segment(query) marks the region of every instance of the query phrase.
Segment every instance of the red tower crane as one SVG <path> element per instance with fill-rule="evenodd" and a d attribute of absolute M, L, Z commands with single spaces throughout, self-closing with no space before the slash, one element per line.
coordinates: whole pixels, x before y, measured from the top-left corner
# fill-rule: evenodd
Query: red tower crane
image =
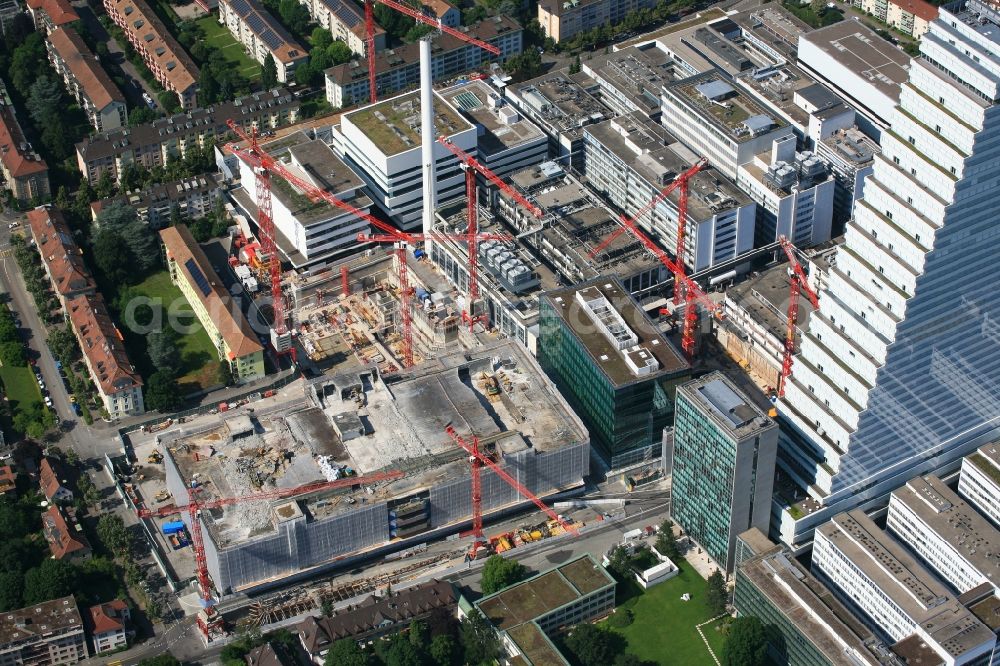
<path fill-rule="evenodd" d="M 453 426 L 449 424 L 445 431 L 457 444 L 469 454 L 472 471 L 473 531 L 474 539 L 472 554 L 473 560 L 481 544 L 485 543 L 482 524 L 482 507 L 480 470 L 483 465 L 489 468 L 524 497 L 532 502 L 568 532 L 577 535 L 577 529 L 565 521 L 535 495 L 509 474 L 498 464 L 480 451 L 478 438 L 473 435 L 473 443 L 469 444 L 465 439 L 461 437 Z"/>
<path fill-rule="evenodd" d="M 679 175 L 631 218 L 631 222 L 635 223 L 664 200 L 675 190 L 679 188 L 678 217 L 675 254 L 676 260 L 676 270 L 672 271 L 674 276 L 674 304 L 679 306 L 687 285 L 684 263 L 687 207 L 689 190 L 689 182 L 693 176 L 708 166 L 707 158 L 702 158 Z M 590 252 L 590 258 L 594 257 L 627 229 L 623 226 L 612 233 Z"/>
<path fill-rule="evenodd" d="M 470 36 L 460 30 L 442 24 L 439 19 L 424 14 L 419 10 L 392 0 L 365 0 L 366 46 L 366 56 L 368 61 L 370 102 L 374 104 L 377 100 L 374 37 L 374 3 L 376 2 L 406 15 L 424 24 L 428 25 L 465 42 L 474 45 L 495 55 L 500 55 L 501 51 L 498 47 Z"/>
<path fill-rule="evenodd" d="M 476 178 L 476 173 L 481 174 L 536 217 L 541 218 L 544 214 L 541 208 L 529 201 L 515 189 L 506 183 L 491 170 L 450 141 L 446 136 L 442 136 L 437 140 L 461 161 L 465 173 L 468 204 L 468 258 L 470 311 L 472 302 L 478 299 L 478 244 L 476 240 L 478 233 L 478 208 Z"/>
<path fill-rule="evenodd" d="M 818 296 L 809 285 L 807 277 L 795 254 L 796 247 L 784 236 L 780 236 L 779 241 L 790 263 L 790 286 L 783 360 L 778 393 L 779 397 L 783 397 L 787 378 L 791 375 L 795 350 L 795 338 L 798 316 L 800 292 L 804 291 L 815 309 L 819 308 Z"/>
<path fill-rule="evenodd" d="M 209 575 L 199 514 L 204 510 L 209 510 L 243 502 L 278 499 L 338 489 L 358 485 L 370 485 L 377 482 L 395 480 L 403 477 L 404 473 L 400 471 L 387 471 L 359 477 L 347 477 L 332 481 L 321 481 L 290 488 L 279 489 L 236 497 L 228 497 L 202 501 L 199 497 L 201 487 L 189 487 L 187 502 L 184 506 L 170 506 L 156 509 L 140 508 L 136 512 L 140 519 L 170 516 L 186 511 L 189 517 L 188 523 L 195 557 L 199 591 L 204 612 L 198 616 L 198 624 L 206 639 L 221 629 L 222 619 L 214 609 L 215 601 L 212 595 L 212 585 Z"/>

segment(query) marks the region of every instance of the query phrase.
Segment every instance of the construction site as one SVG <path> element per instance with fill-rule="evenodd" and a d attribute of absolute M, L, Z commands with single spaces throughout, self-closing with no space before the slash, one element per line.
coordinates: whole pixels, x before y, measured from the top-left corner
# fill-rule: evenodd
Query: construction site
<path fill-rule="evenodd" d="M 301 400 L 272 407 L 221 412 L 193 427 L 170 429 L 136 444 L 135 456 L 163 465 L 163 474 L 152 473 L 138 483 L 139 501 L 165 505 L 155 511 L 159 532 L 179 514 L 190 534 L 194 512 L 169 507 L 187 505 L 189 489 L 196 489 L 200 525 L 207 568 L 214 589 L 221 595 L 264 588 L 337 565 L 342 566 L 441 537 L 467 527 L 473 513 L 469 457 L 454 437 L 476 438 L 480 452 L 532 494 L 542 497 L 581 488 L 589 465 L 589 441 L 586 430 L 528 353 L 512 341 L 490 343 L 472 353 L 446 353 L 406 371 L 384 376 L 375 363 L 307 382 Z M 481 508 L 486 517 L 523 505 L 527 497 L 491 469 L 481 470 Z"/>

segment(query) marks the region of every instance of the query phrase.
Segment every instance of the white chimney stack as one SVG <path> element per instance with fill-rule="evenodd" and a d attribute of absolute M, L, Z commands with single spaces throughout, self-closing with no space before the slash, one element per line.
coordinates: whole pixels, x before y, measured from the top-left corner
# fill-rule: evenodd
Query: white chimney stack
<path fill-rule="evenodd" d="M 432 59 L 430 36 L 425 36 L 420 42 L 420 99 L 422 126 L 423 209 L 422 226 L 424 234 L 430 234 L 433 230 L 437 198 L 436 194 L 435 143 L 437 137 L 434 125 L 433 100 Z M 425 250 L 430 253 L 430 241 L 425 241 Z"/>

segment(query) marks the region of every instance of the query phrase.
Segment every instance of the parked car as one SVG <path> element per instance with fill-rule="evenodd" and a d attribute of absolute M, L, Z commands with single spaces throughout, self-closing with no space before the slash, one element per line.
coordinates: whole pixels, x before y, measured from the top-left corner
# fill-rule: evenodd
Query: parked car
<path fill-rule="evenodd" d="M 18 221 L 14 221 L 9 224 L 8 227 L 11 230 L 18 228 L 20 226 L 20 222 Z"/>
<path fill-rule="evenodd" d="M 82 416 L 83 414 L 82 408 L 80 404 L 73 402 L 72 405 L 73 410 L 77 416 Z"/>
<path fill-rule="evenodd" d="M 53 403 L 51 397 L 45 395 L 44 399 L 45 405 L 49 407 L 53 407 Z"/>

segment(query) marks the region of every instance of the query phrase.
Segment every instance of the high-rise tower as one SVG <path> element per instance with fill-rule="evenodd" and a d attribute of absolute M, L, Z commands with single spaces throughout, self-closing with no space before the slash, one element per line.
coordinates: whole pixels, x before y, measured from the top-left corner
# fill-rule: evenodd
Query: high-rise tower
<path fill-rule="evenodd" d="M 921 56 L 914 60 L 874 166 L 820 298 L 820 311 L 812 315 L 779 412 L 787 425 L 779 465 L 816 500 L 783 512 L 781 532 L 786 541 L 799 541 L 833 513 L 886 493 L 916 474 L 948 465 L 997 433 L 1000 422 L 1000 293 L 995 278 L 1000 255 L 1000 217 L 996 214 L 1000 186 L 1000 17 L 991 6 L 972 0 L 962 10 L 942 10 L 920 42 Z"/>

